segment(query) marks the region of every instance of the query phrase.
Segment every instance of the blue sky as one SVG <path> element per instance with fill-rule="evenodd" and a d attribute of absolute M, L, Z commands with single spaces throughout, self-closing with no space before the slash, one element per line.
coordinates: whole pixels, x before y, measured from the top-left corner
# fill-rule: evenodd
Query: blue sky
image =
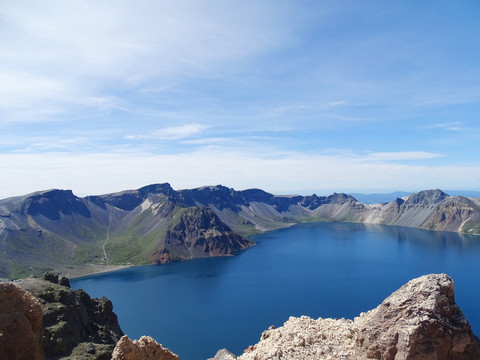
<path fill-rule="evenodd" d="M 238 189 L 258 187 L 277 194 L 302 193 L 417 191 L 431 188 L 480 190 L 480 1 L 468 1 L 199 1 L 20 1 L 0 2 L 0 198 L 50 188 L 72 189 L 78 195 L 97 194 L 141 187 L 149 183 L 168 182 L 176 189 L 221 184 Z"/>

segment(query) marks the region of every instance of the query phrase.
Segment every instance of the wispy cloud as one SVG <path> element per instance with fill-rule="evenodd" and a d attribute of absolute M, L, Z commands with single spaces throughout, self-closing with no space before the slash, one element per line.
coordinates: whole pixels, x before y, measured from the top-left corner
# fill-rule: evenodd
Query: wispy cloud
<path fill-rule="evenodd" d="M 359 190 L 370 173 L 372 182 L 406 190 L 409 176 L 425 178 L 424 187 L 430 186 L 432 167 L 470 164 L 474 174 L 479 156 L 477 119 L 480 112 L 480 67 L 475 49 L 480 48 L 479 23 L 473 15 L 479 6 L 466 3 L 430 8 L 409 0 L 392 6 L 379 0 L 367 5 L 351 0 L 340 2 L 310 1 L 306 2 L 194 0 L 160 1 L 113 0 L 60 2 L 24 0 L 0 2 L 0 155 L 7 161 L 3 167 L 0 188 L 30 182 L 36 186 L 76 188 L 75 176 L 93 189 L 117 181 L 120 188 L 167 180 L 186 186 L 223 182 L 237 187 L 262 186 L 276 190 L 283 188 L 328 187 L 329 182 Z M 441 173 L 447 180 L 457 175 L 458 189 L 467 183 L 462 169 L 458 174 Z M 105 174 L 102 165 L 120 178 L 109 176 L 88 180 L 89 174 Z M 458 16 L 452 17 L 449 6 L 456 7 Z M 129 169 L 122 172 L 120 158 Z M 442 187 L 442 177 L 436 177 L 437 186 Z M 172 179 L 162 178 L 169 171 Z"/>
<path fill-rule="evenodd" d="M 478 89 L 467 89 L 462 91 L 464 94 L 460 94 L 450 95 L 452 94 L 445 95 L 441 95 L 434 97 L 430 97 L 417 103 L 416 106 L 422 107 L 427 106 L 431 107 L 434 106 L 440 106 L 459 105 L 479 103 L 480 101 L 480 94 L 478 93 Z M 445 92 L 449 92 L 446 89 Z"/>
<path fill-rule="evenodd" d="M 434 129 L 442 129 L 450 131 L 456 131 L 465 130 L 464 124 L 465 123 L 461 122 L 456 121 L 458 122 L 449 122 L 437 123 L 420 127 L 419 129 L 423 130 Z"/>
<path fill-rule="evenodd" d="M 402 151 L 400 152 L 380 152 L 368 154 L 368 159 L 375 160 L 421 160 L 437 158 L 443 156 L 438 153 L 419 151 Z"/>
<path fill-rule="evenodd" d="M 193 137 L 198 135 L 208 128 L 207 126 L 199 124 L 194 123 L 192 124 L 187 124 L 179 126 L 167 127 L 159 129 L 154 131 L 149 134 L 137 135 L 127 135 L 126 138 L 129 139 L 149 139 L 172 140 L 179 140 Z"/>
<path fill-rule="evenodd" d="M 285 32 L 272 21 L 280 12 L 268 6 L 257 5 L 254 13 L 241 2 L 226 4 L 216 1 L 206 3 L 186 1 L 160 2 L 147 0 L 140 6 L 130 1 L 106 1 L 102 2 L 86 1 L 63 4 L 27 2 L 3 2 L 0 6 L 2 37 L 0 44 L 2 59 L 0 63 L 0 86 L 1 104 L 8 108 L 31 99 L 70 102 L 80 98 L 107 98 L 110 86 L 141 89 L 164 88 L 165 84 L 177 84 L 180 76 L 217 76 L 218 72 L 227 71 L 235 63 L 278 46 L 283 36 L 285 42 L 288 38 Z"/>

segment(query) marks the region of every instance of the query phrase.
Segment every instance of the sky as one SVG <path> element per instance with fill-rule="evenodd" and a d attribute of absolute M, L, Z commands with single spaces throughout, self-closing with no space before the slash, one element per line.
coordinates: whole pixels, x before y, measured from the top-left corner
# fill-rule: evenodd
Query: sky
<path fill-rule="evenodd" d="M 49 188 L 70 189 L 78 196 L 109 193 L 168 181 L 175 190 L 220 184 L 237 189 L 258 188 L 277 194 L 330 194 L 334 192 L 381 192 L 432 189 L 480 190 L 480 12 L 480 0 L 425 1 L 411 0 L 400 1 L 225 0 L 70 0 L 2 0 L 0 4 L 0 199 Z"/>

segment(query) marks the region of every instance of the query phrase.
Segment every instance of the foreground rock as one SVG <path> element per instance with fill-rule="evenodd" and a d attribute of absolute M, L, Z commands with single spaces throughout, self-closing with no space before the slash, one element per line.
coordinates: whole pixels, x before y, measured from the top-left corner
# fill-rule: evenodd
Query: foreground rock
<path fill-rule="evenodd" d="M 387 298 L 380 306 L 355 320 L 355 324 L 358 330 L 356 345 L 367 358 L 390 359 L 480 359 L 478 339 L 473 335 L 468 322 L 454 300 L 454 284 L 451 278 L 444 274 L 439 275 L 428 275 L 411 281 Z"/>
<path fill-rule="evenodd" d="M 22 359 L 41 360 L 45 359 L 42 339 L 43 335 L 42 314 L 42 309 L 39 302 L 30 294 L 21 288 L 12 283 L 0 283 L 0 359 L 18 360 Z"/>
<path fill-rule="evenodd" d="M 157 343 L 153 338 L 147 336 L 143 336 L 138 340 L 130 340 L 125 334 L 118 342 L 115 348 L 112 356 L 112 360 L 179 360 L 179 357 L 168 349 L 163 348 L 161 344 Z"/>
<path fill-rule="evenodd" d="M 301 359 L 305 360 L 332 359 L 433 360 L 480 360 L 479 340 L 472 332 L 468 322 L 454 300 L 454 284 L 452 279 L 444 274 L 431 274 L 412 280 L 391 295 L 375 309 L 361 315 L 354 320 L 314 319 L 307 317 L 295 318 L 291 317 L 282 327 L 265 331 L 256 345 L 249 347 L 239 359 L 246 360 Z"/>
<path fill-rule="evenodd" d="M 16 283 L 34 296 L 40 304 L 40 310 L 43 315 L 43 322 L 45 329 L 43 340 L 45 352 L 47 359 L 55 359 L 68 358 L 72 360 L 105 360 L 110 359 L 116 343 L 123 334 L 118 323 L 117 317 L 113 312 L 112 302 L 104 297 L 100 299 L 92 298 L 83 290 L 70 290 L 68 280 L 51 274 L 46 274 L 45 280 L 29 278 Z"/>

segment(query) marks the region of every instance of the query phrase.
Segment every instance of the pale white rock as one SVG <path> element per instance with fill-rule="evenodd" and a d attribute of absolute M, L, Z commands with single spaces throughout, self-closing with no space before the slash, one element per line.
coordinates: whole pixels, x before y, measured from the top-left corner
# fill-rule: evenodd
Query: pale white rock
<path fill-rule="evenodd" d="M 391 295 L 375 309 L 361 314 L 353 320 L 343 319 L 320 319 L 315 320 L 305 316 L 299 318 L 291 317 L 282 327 L 264 331 L 258 343 L 248 348 L 238 359 L 245 360 L 324 360 L 328 359 L 361 360 L 379 359 L 386 360 L 480 360 L 480 351 L 478 338 L 472 333 L 470 326 L 459 307 L 454 303 L 454 282 L 447 274 L 431 274 L 412 280 Z"/>

